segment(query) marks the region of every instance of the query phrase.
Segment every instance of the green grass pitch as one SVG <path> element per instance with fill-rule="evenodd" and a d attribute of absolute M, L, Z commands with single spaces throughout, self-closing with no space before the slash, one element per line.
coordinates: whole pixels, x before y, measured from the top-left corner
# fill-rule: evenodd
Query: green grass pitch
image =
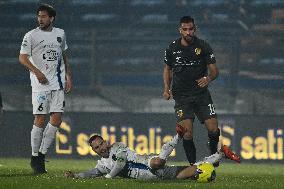
<path fill-rule="evenodd" d="M 143 189 L 161 189 L 196 188 L 200 189 L 205 188 L 227 189 L 238 188 L 244 189 L 249 188 L 270 188 L 268 189 L 277 188 L 281 189 L 284 188 L 284 164 L 249 164 L 245 163 L 241 164 L 225 163 L 222 164 L 216 169 L 217 173 L 216 181 L 212 183 L 196 183 L 195 181 L 185 180 L 171 180 L 145 181 L 119 178 L 108 180 L 100 178 L 101 179 L 68 179 L 63 177 L 64 170 L 81 171 L 94 167 L 96 162 L 92 160 L 70 160 L 60 159 L 62 160 L 52 159 L 45 164 L 49 174 L 37 176 L 32 175 L 32 172 L 29 166 L 29 159 L 8 159 L 0 158 L 0 189 L 22 189 L 26 188 L 33 189 L 55 189 L 59 188 L 74 189 L 88 189 L 92 188 L 97 189 L 108 189 L 112 188 L 117 189 Z M 182 165 L 186 163 L 178 163 Z"/>

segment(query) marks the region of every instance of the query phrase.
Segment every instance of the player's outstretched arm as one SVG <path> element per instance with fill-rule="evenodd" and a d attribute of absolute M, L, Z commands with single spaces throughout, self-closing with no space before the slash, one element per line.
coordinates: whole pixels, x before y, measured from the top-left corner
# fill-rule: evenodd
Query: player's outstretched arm
<path fill-rule="evenodd" d="M 64 176 L 64 177 L 69 178 L 93 178 L 100 177 L 104 174 L 101 172 L 100 172 L 98 168 L 96 168 L 83 172 L 78 173 L 74 173 L 71 171 L 65 171 Z"/>

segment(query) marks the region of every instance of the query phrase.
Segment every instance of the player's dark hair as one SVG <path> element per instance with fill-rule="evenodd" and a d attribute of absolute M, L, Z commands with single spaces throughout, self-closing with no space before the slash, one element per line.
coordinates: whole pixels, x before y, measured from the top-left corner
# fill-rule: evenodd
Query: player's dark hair
<path fill-rule="evenodd" d="M 90 146 L 91 144 L 95 139 L 99 138 L 103 140 L 105 140 L 99 135 L 93 135 L 89 138 L 88 142 Z"/>
<path fill-rule="evenodd" d="M 54 17 L 55 19 L 56 15 L 56 11 L 51 5 L 47 4 L 42 4 L 38 7 L 37 12 L 37 16 L 40 10 L 41 11 L 46 11 L 48 13 L 49 17 Z"/>
<path fill-rule="evenodd" d="M 185 23 L 193 23 L 194 26 L 195 24 L 194 19 L 190 16 L 184 16 L 180 18 L 180 24 Z"/>

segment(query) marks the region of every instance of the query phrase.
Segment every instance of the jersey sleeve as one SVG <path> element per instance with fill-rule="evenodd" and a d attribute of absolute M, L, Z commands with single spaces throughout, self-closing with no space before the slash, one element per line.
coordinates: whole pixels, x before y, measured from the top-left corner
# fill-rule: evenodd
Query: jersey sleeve
<path fill-rule="evenodd" d="M 103 175 L 103 173 L 97 168 L 95 168 L 84 172 L 78 173 L 75 174 L 75 178 L 93 178 L 98 177 Z"/>
<path fill-rule="evenodd" d="M 66 35 L 64 31 L 63 36 L 63 41 L 62 45 L 63 43 L 62 47 L 62 51 L 64 51 L 68 49 L 67 41 L 66 40 Z"/>
<path fill-rule="evenodd" d="M 106 178 L 113 178 L 119 174 L 124 168 L 126 164 L 127 160 L 127 158 L 126 151 L 122 150 L 120 151 L 116 154 L 116 156 L 114 160 L 114 165 L 110 172 L 106 176 Z"/>
<path fill-rule="evenodd" d="M 20 54 L 27 54 L 29 56 L 33 55 L 32 54 L 32 50 L 31 37 L 30 33 L 31 32 L 27 33 L 24 37 L 21 45 Z"/>
<path fill-rule="evenodd" d="M 172 58 L 172 53 L 168 47 L 165 51 L 164 58 L 164 63 L 171 67 L 172 67 L 173 57 Z"/>
<path fill-rule="evenodd" d="M 209 44 L 208 43 L 204 43 L 204 56 L 206 64 L 215 64 L 216 62 L 216 60 L 214 55 L 213 50 Z"/>

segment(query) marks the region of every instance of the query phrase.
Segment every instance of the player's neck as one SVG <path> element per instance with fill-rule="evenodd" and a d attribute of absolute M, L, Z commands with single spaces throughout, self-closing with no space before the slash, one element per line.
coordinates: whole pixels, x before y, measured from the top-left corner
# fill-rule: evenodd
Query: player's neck
<path fill-rule="evenodd" d="M 41 30 L 47 32 L 51 32 L 53 28 L 53 27 L 50 23 L 50 25 L 46 27 L 40 28 Z"/>
<path fill-rule="evenodd" d="M 188 46 L 192 44 L 194 40 L 194 37 L 192 37 L 190 41 L 188 41 L 183 38 L 181 38 L 181 45 L 184 46 Z"/>

